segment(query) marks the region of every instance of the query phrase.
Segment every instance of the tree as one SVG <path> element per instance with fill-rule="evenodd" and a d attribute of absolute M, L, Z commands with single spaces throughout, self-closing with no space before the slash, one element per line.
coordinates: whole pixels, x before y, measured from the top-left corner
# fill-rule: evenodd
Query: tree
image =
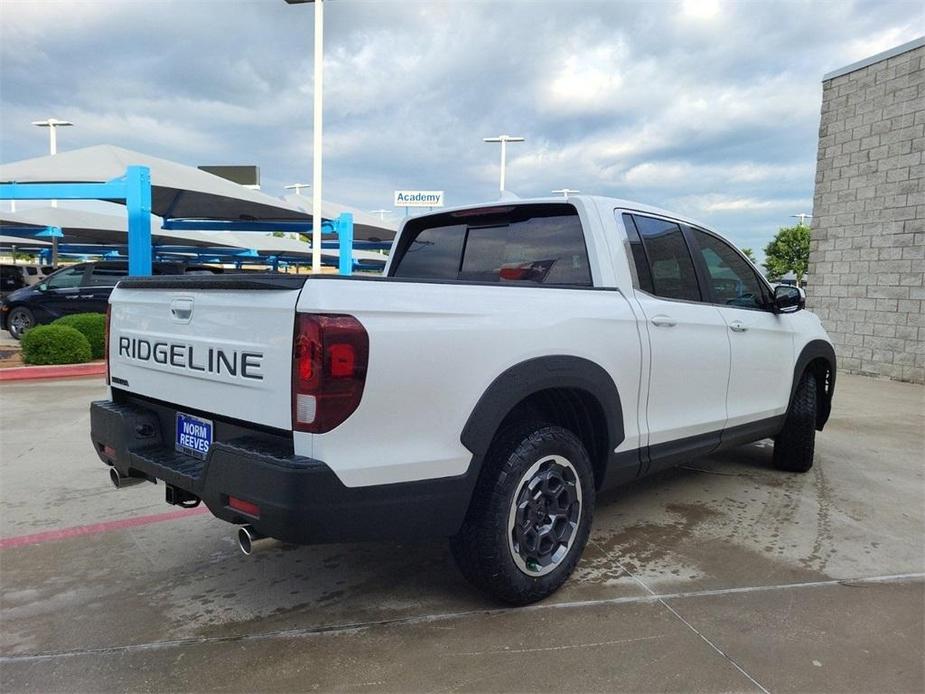
<path fill-rule="evenodd" d="M 755 257 L 751 248 L 741 248 L 742 253 L 754 264 L 757 265 L 757 261 Z"/>
<path fill-rule="evenodd" d="M 780 228 L 773 240 L 766 246 L 764 266 L 767 277 L 770 281 L 778 280 L 789 272 L 794 272 L 797 286 L 802 286 L 804 277 L 808 268 L 810 237 L 810 228 L 799 224 L 795 226 Z"/>

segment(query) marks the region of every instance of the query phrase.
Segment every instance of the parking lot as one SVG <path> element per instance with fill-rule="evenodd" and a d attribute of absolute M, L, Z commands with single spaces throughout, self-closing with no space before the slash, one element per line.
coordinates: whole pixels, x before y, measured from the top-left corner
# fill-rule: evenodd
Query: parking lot
<path fill-rule="evenodd" d="M 88 402 L 106 395 L 100 378 L 4 384 L 0 390 L 3 424 L 0 444 L 2 681 L 3 691 L 307 690 L 404 691 L 568 690 L 573 691 L 923 691 L 925 642 L 925 389 L 916 385 L 842 376 L 830 425 L 817 439 L 816 466 L 805 476 L 772 470 L 770 442 L 735 449 L 599 498 L 592 540 L 575 575 L 555 597 L 531 608 L 509 609 L 484 601 L 458 575 L 444 543 L 294 547 L 272 543 L 249 558 L 239 554 L 231 527 L 198 510 L 179 512 L 163 503 L 163 487 L 146 484 L 115 491 L 88 443 Z"/>

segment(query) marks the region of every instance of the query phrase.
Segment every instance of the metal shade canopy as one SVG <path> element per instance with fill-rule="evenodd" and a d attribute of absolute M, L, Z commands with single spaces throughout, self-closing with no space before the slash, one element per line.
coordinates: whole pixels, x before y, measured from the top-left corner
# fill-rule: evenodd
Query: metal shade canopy
<path fill-rule="evenodd" d="M 116 251 L 128 244 L 127 220 L 124 215 L 112 215 L 69 208 L 46 207 L 14 212 L 0 211 L 0 235 L 4 232 L 23 234 L 22 236 L 5 235 L 0 238 L 0 245 L 27 248 L 51 246 L 48 242 L 33 235 L 51 227 L 61 230 L 58 243 L 73 250 L 86 246 L 85 255 L 98 255 L 108 250 Z M 253 252 L 247 256 L 253 262 L 260 258 L 283 257 L 311 262 L 311 247 L 303 241 L 253 232 L 172 231 L 161 228 L 159 219 L 152 218 L 151 230 L 154 253 L 221 255 L 223 247 L 228 253 Z M 356 261 L 384 263 L 386 259 L 377 253 L 355 250 L 351 253 Z M 337 260 L 340 255 L 337 249 L 324 249 L 321 254 L 326 261 Z"/>
<path fill-rule="evenodd" d="M 61 207 L 43 207 L 14 212 L 0 211 L 0 232 L 11 229 L 23 230 L 34 229 L 36 233 L 47 227 L 59 228 L 63 236 L 59 237 L 59 243 L 70 244 L 113 244 L 124 245 L 128 243 L 127 219 L 124 214 L 114 215 Z M 177 244 L 200 247 L 223 246 L 241 247 L 236 238 L 233 244 L 220 236 L 192 231 L 167 231 L 160 228 L 160 220 L 151 218 L 152 241 L 156 244 Z M 29 236 L 24 236 L 21 241 L 31 240 Z"/>
<path fill-rule="evenodd" d="M 397 231 L 397 226 L 376 216 L 344 204 L 331 201 L 322 201 L 321 214 L 323 219 L 332 220 L 337 218 L 343 213 L 351 213 L 353 217 L 354 241 L 378 241 L 389 242 L 394 239 Z M 297 194 L 288 194 L 282 197 L 288 205 L 300 209 L 311 218 L 311 198 Z M 325 239 L 334 237 L 326 234 Z"/>
<path fill-rule="evenodd" d="M 34 247 L 48 247 L 52 245 L 51 242 L 41 240 L 31 237 L 24 237 L 9 236 L 0 234 L 0 246 L 5 247 L 29 248 Z"/>
<path fill-rule="evenodd" d="M 67 152 L 0 165 L 0 182 L 31 183 L 87 183 L 104 182 L 123 176 L 129 165 L 147 166 L 150 170 L 152 193 L 152 213 L 162 217 L 235 220 L 306 220 L 305 212 L 290 205 L 282 200 L 242 186 L 195 168 L 111 145 L 97 145 Z"/>

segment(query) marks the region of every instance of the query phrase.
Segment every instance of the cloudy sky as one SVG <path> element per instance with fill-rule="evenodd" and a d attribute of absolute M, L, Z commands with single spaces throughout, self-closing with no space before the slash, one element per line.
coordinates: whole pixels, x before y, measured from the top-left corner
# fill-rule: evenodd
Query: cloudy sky
<path fill-rule="evenodd" d="M 811 211 L 822 74 L 919 36 L 925 23 L 921 2 L 732 2 L 728 0 L 683 0 L 659 2 L 332 0 L 326 7 L 325 197 L 367 209 L 390 208 L 394 188 L 445 188 L 448 205 L 497 198 L 498 150 L 480 138 L 501 133 L 524 135 L 528 142 L 509 147 L 508 188 L 525 197 L 563 187 L 643 201 L 689 214 L 758 251 L 793 214 Z M 281 194 L 283 185 L 311 179 L 312 5 L 288 6 L 281 0 L 112 0 L 95 2 L 0 0 L 0 162 L 45 154 L 48 135 L 28 123 L 48 116 L 71 120 L 78 126 L 61 132 L 60 150 L 107 142 L 190 164 L 258 163 L 265 192 Z"/>

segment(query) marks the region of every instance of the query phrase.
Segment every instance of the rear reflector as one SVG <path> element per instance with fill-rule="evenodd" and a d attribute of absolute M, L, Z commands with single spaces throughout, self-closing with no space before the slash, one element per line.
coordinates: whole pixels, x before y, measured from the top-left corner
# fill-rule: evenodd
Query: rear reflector
<path fill-rule="evenodd" d="M 227 505 L 232 509 L 258 519 L 260 518 L 260 509 L 256 504 L 234 497 L 229 496 Z"/>
<path fill-rule="evenodd" d="M 358 407 L 364 390 L 369 350 L 369 341 L 367 331 L 355 317 L 347 315 L 297 314 L 294 329 L 292 381 L 292 425 L 294 430 L 315 433 L 324 433 L 333 429 L 347 419 Z"/>
<path fill-rule="evenodd" d="M 106 367 L 106 382 L 108 386 L 110 383 L 110 352 L 109 343 L 110 339 L 111 309 L 111 305 L 107 303 L 106 311 L 104 335 L 104 356 Z"/>

